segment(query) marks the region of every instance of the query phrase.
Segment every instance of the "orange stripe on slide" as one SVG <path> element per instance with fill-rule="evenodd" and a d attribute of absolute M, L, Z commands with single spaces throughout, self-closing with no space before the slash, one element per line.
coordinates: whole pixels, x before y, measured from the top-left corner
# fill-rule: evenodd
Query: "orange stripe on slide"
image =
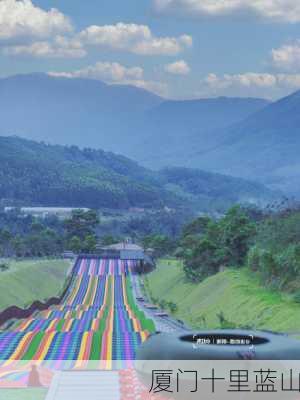
<path fill-rule="evenodd" d="M 44 360 L 46 356 L 52 341 L 53 340 L 56 333 L 54 332 L 48 332 L 50 333 L 46 333 L 45 336 L 40 344 L 39 348 L 37 352 L 33 358 L 35 360 L 40 360 L 40 361 Z"/>

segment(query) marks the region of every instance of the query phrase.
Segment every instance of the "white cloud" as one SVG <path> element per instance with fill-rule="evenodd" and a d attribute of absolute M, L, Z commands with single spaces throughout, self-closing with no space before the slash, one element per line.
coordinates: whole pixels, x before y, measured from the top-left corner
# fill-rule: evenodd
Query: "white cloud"
<path fill-rule="evenodd" d="M 82 69 L 70 72 L 54 73 L 49 73 L 53 76 L 58 76 L 72 78 L 82 78 L 97 79 L 102 80 L 108 82 L 118 82 L 118 83 L 133 79 L 141 80 L 143 77 L 144 70 L 140 67 L 132 67 L 128 68 L 116 62 L 97 62 L 96 64 Z"/>
<path fill-rule="evenodd" d="M 34 5 L 31 0 L 0 0 L 0 45 L 4 50 L 4 54 L 17 55 L 30 55 L 34 57 L 63 57 L 67 58 L 84 57 L 87 53 L 90 46 L 102 46 L 115 50 L 126 51 L 141 55 L 175 55 L 192 46 L 192 37 L 186 34 L 176 37 L 161 37 L 154 35 L 149 27 L 145 25 L 119 23 L 114 25 L 105 25 L 101 26 L 95 25 L 89 26 L 80 32 L 76 33 L 68 17 L 53 7 L 48 11 Z"/>
<path fill-rule="evenodd" d="M 191 71 L 189 66 L 184 60 L 181 60 L 165 65 L 165 71 L 171 74 L 178 75 L 188 75 L 190 72 Z"/>
<path fill-rule="evenodd" d="M 4 54 L 18 56 L 25 55 L 40 58 L 81 58 L 86 56 L 86 51 L 78 40 L 74 39 L 70 39 L 62 36 L 56 36 L 52 42 L 48 41 L 38 41 L 27 45 L 23 45 L 9 46 L 3 49 Z"/>
<path fill-rule="evenodd" d="M 300 39 L 294 43 L 284 45 L 277 49 L 273 49 L 271 53 L 272 59 L 272 64 L 277 68 L 286 71 L 300 71 Z"/>
<path fill-rule="evenodd" d="M 142 89 L 144 89 L 158 95 L 163 97 L 167 97 L 168 95 L 168 88 L 166 84 L 162 82 L 157 81 L 141 80 L 136 80 L 132 81 L 128 81 L 124 84 L 132 85 Z"/>
<path fill-rule="evenodd" d="M 200 90 L 198 94 L 209 96 L 219 96 L 223 95 L 230 96 L 255 97 L 277 98 L 285 95 L 300 88 L 300 74 L 285 74 L 257 73 L 250 72 L 242 74 L 226 74 L 219 76 L 213 73 L 209 74 L 206 78 L 201 81 Z"/>
<path fill-rule="evenodd" d="M 234 85 L 238 85 L 244 87 L 249 87 L 253 86 L 262 87 L 272 87 L 276 82 L 276 78 L 274 75 L 265 73 L 259 74 L 261 73 L 254 73 L 250 72 L 243 74 L 234 74 L 236 75 L 225 74 L 220 77 L 214 74 L 209 74 L 206 79 L 206 81 L 210 86 L 218 88 L 224 88 L 229 87 Z"/>
<path fill-rule="evenodd" d="M 300 2 L 296 0 L 153 0 L 156 8 L 159 12 L 169 11 L 173 11 L 181 13 L 187 13 L 193 15 L 217 17 L 219 16 L 242 15 L 249 15 L 276 22 L 282 22 L 295 23 L 300 22 Z"/>
<path fill-rule="evenodd" d="M 167 92 L 167 87 L 163 82 L 149 81 L 144 79 L 144 72 L 143 68 L 137 66 L 133 67 L 127 67 L 115 62 L 98 62 L 95 64 L 75 71 L 67 72 L 49 72 L 49 76 L 69 78 L 83 78 L 100 80 L 110 84 L 116 84 L 131 85 L 148 90 L 157 94 L 165 96 Z"/>
<path fill-rule="evenodd" d="M 44 38 L 56 34 L 73 31 L 72 25 L 69 19 L 57 9 L 53 8 L 47 11 L 33 5 L 32 0 L 0 0 L 0 40 L 10 40 L 16 38 L 24 39 L 24 37 Z"/>
<path fill-rule="evenodd" d="M 86 45 L 103 46 L 114 49 L 128 51 L 136 54 L 147 55 L 175 55 L 192 46 L 192 37 L 188 35 L 184 35 L 177 37 L 158 37 L 154 36 L 149 27 L 145 25 L 129 24 L 119 23 L 115 25 L 108 25 L 100 26 L 94 25 L 87 28 L 78 35 L 79 39 L 83 41 Z"/>

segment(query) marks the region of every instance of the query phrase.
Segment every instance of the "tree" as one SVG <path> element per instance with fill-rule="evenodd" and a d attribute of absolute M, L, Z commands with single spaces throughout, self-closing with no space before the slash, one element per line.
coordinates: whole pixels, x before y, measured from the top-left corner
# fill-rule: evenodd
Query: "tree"
<path fill-rule="evenodd" d="M 102 237 L 101 242 L 103 246 L 107 246 L 118 243 L 121 239 L 115 238 L 114 236 L 110 235 L 106 235 Z"/>
<path fill-rule="evenodd" d="M 3 256 L 11 256 L 12 250 L 12 241 L 13 237 L 11 233 L 8 229 L 4 228 L 6 229 L 1 230 L 0 233 L 0 243 L 2 251 L 1 251 Z"/>
<path fill-rule="evenodd" d="M 210 217 L 205 216 L 201 216 L 194 220 L 188 224 L 185 225 L 182 230 L 182 237 L 184 238 L 188 236 L 199 235 L 203 234 L 206 232 L 208 225 L 211 221 Z"/>
<path fill-rule="evenodd" d="M 93 210 L 86 211 L 79 209 L 73 211 L 71 218 L 67 219 L 64 224 L 67 233 L 67 237 L 71 238 L 74 236 L 78 236 L 82 240 L 84 240 L 86 236 L 94 234 L 96 228 L 99 223 L 99 220 L 97 212 Z"/>
<path fill-rule="evenodd" d="M 167 236 L 163 235 L 150 235 L 143 238 L 143 246 L 145 249 L 149 248 L 153 248 L 154 250 L 154 254 L 156 257 L 160 257 L 164 255 L 170 254 L 171 252 L 175 250 L 176 245 L 174 241 Z"/>
<path fill-rule="evenodd" d="M 83 249 L 82 249 L 84 252 L 91 253 L 95 252 L 97 243 L 97 240 L 95 236 L 93 235 L 87 235 L 83 243 Z"/>
<path fill-rule="evenodd" d="M 245 261 L 246 256 L 250 247 L 251 241 L 255 234 L 256 230 L 255 224 L 251 222 L 249 218 L 242 209 L 238 206 L 237 206 L 230 209 L 225 216 L 220 222 L 220 229 L 222 233 L 221 240 L 221 246 L 224 250 L 226 247 L 227 261 L 227 266 L 229 262 L 233 266 L 241 266 Z"/>
<path fill-rule="evenodd" d="M 82 243 L 79 237 L 77 236 L 73 236 L 70 240 L 68 245 L 70 250 L 74 252 L 75 254 L 79 254 L 81 251 L 82 247 Z"/>
<path fill-rule="evenodd" d="M 42 223 L 37 221 L 35 221 L 31 224 L 30 228 L 31 232 L 35 234 L 42 232 L 44 229 L 44 227 Z"/>
<path fill-rule="evenodd" d="M 217 255 L 217 251 L 218 249 L 216 244 L 208 239 L 206 238 L 200 240 L 198 244 L 187 258 L 185 261 L 184 270 L 188 279 L 194 281 L 200 281 L 209 276 L 218 272 L 220 262 Z"/>
<path fill-rule="evenodd" d="M 20 235 L 18 235 L 13 239 L 12 244 L 13 248 L 16 256 L 19 257 L 24 257 L 26 254 L 26 248 L 24 240 Z"/>
<path fill-rule="evenodd" d="M 223 218 L 218 221 L 214 221 L 210 219 L 198 219 L 193 223 L 189 224 L 188 228 L 186 227 L 184 231 L 186 235 L 181 240 L 181 247 L 186 249 L 182 252 L 185 264 L 184 269 L 187 277 L 191 280 L 200 280 L 219 271 L 221 267 L 231 266 L 232 267 L 240 267 L 244 265 L 247 254 L 256 232 L 256 226 L 249 218 L 241 208 L 237 206 L 230 209 Z"/>

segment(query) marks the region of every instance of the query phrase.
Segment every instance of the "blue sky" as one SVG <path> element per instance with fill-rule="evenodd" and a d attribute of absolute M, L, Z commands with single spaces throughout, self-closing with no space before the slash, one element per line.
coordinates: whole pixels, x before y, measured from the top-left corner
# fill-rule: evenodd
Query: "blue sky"
<path fill-rule="evenodd" d="M 300 88 L 300 6 L 298 0 L 206 0 L 106 0 L 85 2 L 78 0 L 0 0 L 0 45 L 1 77 L 18 73 L 41 72 L 72 78 L 81 77 L 99 79 L 111 84 L 130 84 L 147 89 L 169 98 L 192 98 L 218 96 L 254 96 L 277 99 Z"/>

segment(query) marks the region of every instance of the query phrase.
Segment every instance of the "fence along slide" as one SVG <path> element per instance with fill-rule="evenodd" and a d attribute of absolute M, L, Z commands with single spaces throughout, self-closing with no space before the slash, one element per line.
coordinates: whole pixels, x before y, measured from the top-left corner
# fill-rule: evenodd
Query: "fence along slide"
<path fill-rule="evenodd" d="M 146 318 L 144 314 L 136 305 L 131 287 L 131 274 L 135 266 L 135 261 L 78 258 L 74 266 L 73 280 L 61 304 L 50 308 L 18 323 L 11 331 L 0 333 L 0 360 L 131 360 L 135 358 L 136 349 L 149 335 L 155 329 L 153 321 Z"/>

